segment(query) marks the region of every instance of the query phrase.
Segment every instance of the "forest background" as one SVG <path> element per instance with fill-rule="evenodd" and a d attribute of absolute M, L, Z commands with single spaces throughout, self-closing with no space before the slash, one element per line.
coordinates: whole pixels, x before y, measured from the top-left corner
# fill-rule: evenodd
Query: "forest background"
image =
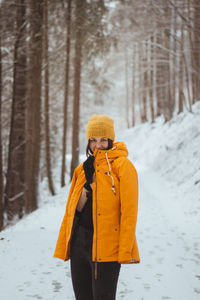
<path fill-rule="evenodd" d="M 0 2 L 0 230 L 22 218 L 26 214 L 37 209 L 39 198 L 39 184 L 44 178 L 48 179 L 49 190 L 52 195 L 56 194 L 55 183 L 55 169 L 60 168 L 59 184 L 63 187 L 66 183 L 66 173 L 72 176 L 74 169 L 79 164 L 79 155 L 85 151 L 86 142 L 85 131 L 88 120 L 93 113 L 109 114 L 115 121 L 116 131 L 145 122 L 154 122 L 156 117 L 162 115 L 165 122 L 169 122 L 173 116 L 186 109 L 192 113 L 192 105 L 200 99 L 200 5 L 199 0 L 121 0 L 116 1 L 100 0 L 5 0 Z M 72 155 L 70 165 L 66 160 L 67 153 Z"/>

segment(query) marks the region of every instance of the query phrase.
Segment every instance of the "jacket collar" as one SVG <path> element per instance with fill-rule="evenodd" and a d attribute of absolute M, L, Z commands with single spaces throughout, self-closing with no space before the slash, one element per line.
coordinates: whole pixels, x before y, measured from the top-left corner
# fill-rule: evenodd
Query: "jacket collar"
<path fill-rule="evenodd" d="M 127 157 L 128 155 L 128 151 L 126 146 L 124 142 L 114 142 L 113 144 L 113 148 L 108 150 L 98 150 L 96 149 L 93 154 L 95 157 L 95 161 L 103 160 L 106 159 L 106 153 L 109 160 L 115 159 L 121 157 Z"/>

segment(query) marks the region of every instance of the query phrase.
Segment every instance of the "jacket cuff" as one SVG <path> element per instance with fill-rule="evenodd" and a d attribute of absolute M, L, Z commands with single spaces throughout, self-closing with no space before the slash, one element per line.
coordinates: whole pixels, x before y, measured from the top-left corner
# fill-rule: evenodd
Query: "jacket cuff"
<path fill-rule="evenodd" d="M 118 258 L 118 262 L 121 263 L 126 263 L 130 262 L 132 258 L 131 259 L 131 254 L 119 254 Z"/>

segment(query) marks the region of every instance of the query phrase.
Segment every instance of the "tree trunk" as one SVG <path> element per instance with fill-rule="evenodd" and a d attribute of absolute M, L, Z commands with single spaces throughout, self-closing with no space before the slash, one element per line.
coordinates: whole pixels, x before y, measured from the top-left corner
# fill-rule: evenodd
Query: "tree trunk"
<path fill-rule="evenodd" d="M 176 105 L 176 101 L 177 83 L 177 79 L 176 81 L 177 75 L 177 38 L 178 40 L 177 33 L 177 15 L 176 10 L 177 9 L 173 8 L 173 14 L 172 27 L 174 32 L 173 36 L 172 45 L 172 53 L 173 51 L 172 58 L 172 69 L 171 73 L 172 81 L 171 94 L 171 98 L 172 110 L 174 111 Z"/>
<path fill-rule="evenodd" d="M 128 56 L 126 52 L 126 49 L 124 49 L 125 65 L 125 79 L 126 95 L 126 118 L 127 128 L 130 128 L 129 119 L 129 83 L 128 68 L 129 63 L 128 62 Z"/>
<path fill-rule="evenodd" d="M 164 30 L 164 34 L 165 58 L 164 71 L 163 75 L 165 79 L 165 94 L 164 109 L 164 113 L 165 121 L 169 121 L 172 117 L 173 113 L 173 102 L 171 99 L 171 87 L 170 83 L 171 83 L 170 64 L 170 24 L 166 24 L 166 26 Z M 171 19 L 171 9 L 172 8 L 166 7 L 164 13 L 164 14 L 166 20 Z"/>
<path fill-rule="evenodd" d="M 76 0 L 76 9 L 75 16 L 76 20 L 75 29 L 75 47 L 74 70 L 74 88 L 73 111 L 73 122 L 72 145 L 72 150 L 71 173 L 71 178 L 72 178 L 74 170 L 78 164 L 79 162 L 79 122 L 80 100 L 80 95 L 81 73 L 82 54 L 83 38 L 83 30 L 85 15 L 85 0 Z"/>
<path fill-rule="evenodd" d="M 153 37 L 152 35 L 150 41 L 149 46 L 150 48 L 149 53 L 150 51 L 149 55 L 150 59 L 149 67 L 150 65 L 149 80 L 149 93 L 150 105 L 150 109 L 151 121 L 154 122 L 155 120 L 154 104 L 153 93 L 153 79 L 154 75 L 153 68 L 153 59 L 154 55 L 153 50 L 154 49 L 153 46 Z"/>
<path fill-rule="evenodd" d="M 157 33 L 156 36 L 156 45 L 157 43 L 156 52 L 156 56 L 157 60 L 156 65 L 156 96 L 157 102 L 156 115 L 159 116 L 162 114 L 163 110 L 164 93 L 163 92 L 164 87 L 163 86 L 163 66 L 162 62 L 163 58 L 163 50 L 158 46 L 161 45 L 162 45 L 162 33 Z"/>
<path fill-rule="evenodd" d="M 20 218 L 23 216 L 24 204 L 25 168 L 25 112 L 26 90 L 26 72 L 27 68 L 26 57 L 26 11 L 25 0 L 17 0 L 17 33 L 14 50 L 14 70 L 13 93 L 12 105 L 11 122 L 9 145 L 8 160 L 7 179 L 5 191 L 5 206 L 7 213 L 8 223 L 12 221 L 15 218 Z"/>
<path fill-rule="evenodd" d="M 2 153 L 2 116 L 1 118 L 2 110 L 2 73 L 2 55 L 1 51 L 2 43 L 1 33 L 0 36 L 0 232 L 3 228 L 3 170 Z M 2 32 L 1 19 L 1 14 L 2 16 L 1 10 L 1 6 L 0 8 L 0 32 Z"/>
<path fill-rule="evenodd" d="M 185 53 L 183 53 L 183 61 L 185 68 L 186 85 L 187 91 L 187 95 L 189 108 L 189 112 L 192 112 L 192 103 L 190 91 L 190 87 L 189 74 L 188 68 L 187 61 Z"/>
<path fill-rule="evenodd" d="M 180 46 L 179 61 L 179 89 L 178 106 L 178 113 L 181 113 L 183 110 L 184 94 L 183 90 L 184 86 L 183 79 L 183 61 L 182 61 L 184 45 L 184 36 L 183 25 L 182 23 L 181 30 Z"/>
<path fill-rule="evenodd" d="M 189 111 L 192 112 L 192 91 L 191 86 L 192 88 L 191 76 L 190 67 L 192 64 L 192 59 L 191 55 L 192 53 L 193 52 L 189 51 L 187 57 L 185 53 L 184 54 L 185 71 L 186 79 L 187 91 L 189 107 Z M 189 21 L 190 17 L 190 2 L 191 1 L 187 0 L 187 18 Z M 187 31 L 186 36 L 189 42 L 190 42 L 190 38 L 191 30 L 190 27 Z M 189 61 L 188 59 L 189 56 Z"/>
<path fill-rule="evenodd" d="M 196 103 L 195 102 L 195 90 L 196 82 L 195 77 L 196 79 L 195 72 L 195 68 L 194 51 L 194 45 L 192 37 L 193 33 L 193 30 L 189 30 L 188 33 L 189 42 L 190 46 L 190 51 L 191 63 L 192 69 L 191 78 L 192 96 L 192 104 Z M 191 6 L 191 1 L 189 0 L 187 2 L 188 15 L 188 19 L 192 19 Z"/>
<path fill-rule="evenodd" d="M 66 54 L 65 73 L 65 83 L 64 102 L 64 110 L 63 129 L 63 135 L 62 160 L 61 179 L 61 186 L 63 187 L 65 186 L 65 182 L 66 162 L 66 155 L 67 151 L 66 151 L 67 131 L 67 127 L 68 107 L 69 87 L 69 78 L 70 62 L 70 58 L 71 38 L 71 0 L 68 0 L 67 15 L 66 13 L 67 19 L 67 23 L 66 21 L 67 29 L 66 49 Z"/>
<path fill-rule="evenodd" d="M 154 118 L 156 118 L 157 112 L 156 114 L 157 104 L 157 96 L 156 89 L 157 91 L 156 82 L 157 77 L 156 72 L 156 68 L 157 62 L 156 64 L 157 55 L 156 46 L 157 48 L 156 42 L 157 40 L 156 31 L 153 35 L 153 91 L 154 107 Z"/>
<path fill-rule="evenodd" d="M 48 49 L 49 49 L 48 42 L 48 0 L 44 0 L 44 56 L 45 68 L 44 72 L 45 90 L 45 135 L 46 163 L 47 173 L 48 183 L 49 189 L 52 195 L 55 195 L 55 192 L 52 178 L 51 161 L 50 140 L 50 130 L 49 109 L 49 68 Z"/>
<path fill-rule="evenodd" d="M 139 93 L 138 95 L 139 105 L 140 121 L 143 122 L 143 116 L 142 118 L 143 114 L 143 70 L 142 55 L 143 51 L 142 46 L 142 42 L 139 42 L 138 45 L 138 67 L 139 73 L 138 71 L 139 75 Z"/>
<path fill-rule="evenodd" d="M 144 54 L 142 58 L 142 75 L 143 73 L 142 80 L 142 111 L 141 118 L 142 122 L 146 122 L 147 120 L 147 94 L 148 80 L 147 63 L 146 57 L 147 49 L 147 43 L 146 40 L 143 44 L 143 52 Z"/>
<path fill-rule="evenodd" d="M 200 5 L 199 0 L 194 0 L 194 41 L 194 58 L 195 76 L 195 80 L 194 97 L 194 101 L 200 100 L 200 59 Z"/>
<path fill-rule="evenodd" d="M 43 0 L 30 0 L 30 24 L 29 65 L 28 87 L 27 100 L 27 112 L 26 135 L 26 186 L 25 209 L 27 213 L 31 212 L 37 208 L 38 204 L 38 179 L 39 175 L 40 153 L 40 134 L 41 112 L 41 77 L 42 55 L 42 34 L 43 12 Z"/>
<path fill-rule="evenodd" d="M 135 81 L 136 75 L 136 50 L 137 52 L 136 44 L 134 44 L 133 46 L 133 50 L 132 67 L 132 92 L 131 97 L 132 95 L 132 102 L 131 100 L 132 104 L 132 127 L 135 126 L 135 106 L 136 90 L 136 79 Z"/>

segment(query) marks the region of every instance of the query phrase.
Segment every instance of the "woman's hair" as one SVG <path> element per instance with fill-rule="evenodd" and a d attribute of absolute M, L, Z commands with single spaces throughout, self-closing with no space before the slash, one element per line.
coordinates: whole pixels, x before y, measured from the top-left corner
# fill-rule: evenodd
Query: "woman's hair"
<path fill-rule="evenodd" d="M 90 140 L 88 140 L 88 143 L 86 149 L 86 155 L 87 157 L 93 155 L 93 153 L 90 148 Z M 108 150 L 112 148 L 113 146 L 113 141 L 110 139 L 108 139 L 108 146 L 106 150 Z"/>

